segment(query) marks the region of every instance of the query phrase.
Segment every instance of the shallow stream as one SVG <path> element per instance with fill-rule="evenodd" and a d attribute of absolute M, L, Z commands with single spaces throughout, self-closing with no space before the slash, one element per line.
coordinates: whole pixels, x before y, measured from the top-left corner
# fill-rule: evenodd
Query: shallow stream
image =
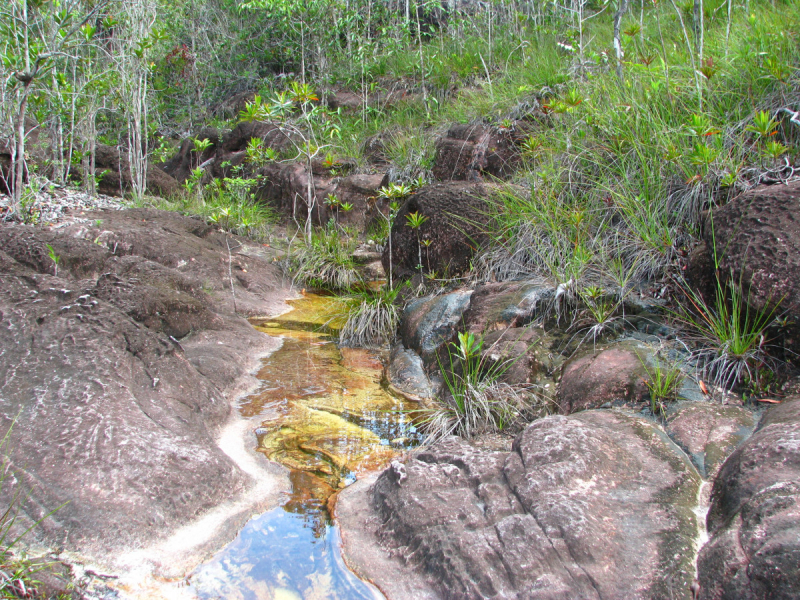
<path fill-rule="evenodd" d="M 254 322 L 259 331 L 284 338 L 282 348 L 264 360 L 258 374 L 262 387 L 241 401 L 237 410 L 252 423 L 252 442 L 266 458 L 289 467 L 292 489 L 282 506 L 251 519 L 232 542 L 199 568 L 188 579 L 192 593 L 200 598 L 303 600 L 331 600 L 383 598 L 377 589 L 353 575 L 341 560 L 339 531 L 330 516 L 329 503 L 335 500 L 335 493 L 363 474 L 386 466 L 392 459 L 417 443 L 417 433 L 407 413 L 414 405 L 391 395 L 381 386 L 382 362 L 378 352 L 337 347 L 332 333 L 338 327 L 325 316 L 337 311 L 334 298 L 308 295 L 291 303 L 294 310 L 276 319 Z"/>

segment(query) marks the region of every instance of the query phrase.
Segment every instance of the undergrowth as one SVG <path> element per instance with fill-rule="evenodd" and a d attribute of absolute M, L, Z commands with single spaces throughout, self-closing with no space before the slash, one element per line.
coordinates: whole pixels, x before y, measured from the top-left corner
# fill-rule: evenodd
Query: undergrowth
<path fill-rule="evenodd" d="M 452 434 L 469 437 L 481 434 L 502 432 L 521 417 L 530 418 L 548 413 L 548 402 L 546 397 L 527 384 L 510 384 L 501 380 L 502 376 L 521 357 L 494 356 L 493 350 L 498 340 L 492 348 L 483 348 L 483 338 L 467 331 L 458 334 L 458 343 L 451 343 L 446 347 L 447 365 L 439 359 L 440 372 L 446 388 L 440 399 L 441 409 L 419 412 L 423 415 L 420 425 L 427 436 L 427 444 Z"/>
<path fill-rule="evenodd" d="M 348 305 L 348 310 L 346 314 L 346 321 L 339 334 L 339 343 L 344 346 L 363 347 L 384 347 L 392 341 L 399 322 L 401 307 L 397 305 L 398 296 L 409 283 L 405 283 L 392 288 L 385 284 L 376 291 L 367 287 L 359 290 L 355 290 L 345 297 Z"/>
<path fill-rule="evenodd" d="M 310 242 L 298 240 L 291 246 L 286 262 L 288 274 L 293 277 L 294 282 L 309 286 L 331 290 L 348 291 L 361 281 L 361 277 L 352 255 L 358 246 L 358 239 L 356 234 L 339 226 L 335 221 L 331 220 L 327 225 L 313 229 Z"/>

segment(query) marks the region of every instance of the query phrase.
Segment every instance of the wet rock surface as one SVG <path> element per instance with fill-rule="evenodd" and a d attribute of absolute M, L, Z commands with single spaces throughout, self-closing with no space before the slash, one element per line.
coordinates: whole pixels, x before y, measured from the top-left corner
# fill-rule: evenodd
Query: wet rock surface
<path fill-rule="evenodd" d="M 728 458 L 714 482 L 707 522 L 710 540 L 701 550 L 698 561 L 699 579 L 702 599 L 739 599 L 746 600 L 766 598 L 787 599 L 800 597 L 800 464 L 800 397 L 794 396 L 766 412 L 755 433 Z"/>
<path fill-rule="evenodd" d="M 275 267 L 239 240 L 188 217 L 152 210 L 92 212 L 54 229 L 12 225 L 0 226 L 0 415 L 4 432 L 10 428 L 10 462 L 17 476 L 1 488 L 6 501 L 19 490 L 25 499 L 18 525 L 29 524 L 65 503 L 30 534 L 41 544 L 68 548 L 104 563 L 124 549 L 139 548 L 167 536 L 178 527 L 247 488 L 249 480 L 215 443 L 215 433 L 231 412 L 228 396 L 243 390 L 245 376 L 258 356 L 275 347 L 275 342 L 257 332 L 240 315 L 281 311 L 287 294 Z M 232 283 L 228 276 L 228 244 L 232 245 Z M 48 243 L 59 258 L 58 269 L 48 254 Z M 229 285 L 235 285 L 236 309 Z"/>
<path fill-rule="evenodd" d="M 386 369 L 386 376 L 391 390 L 407 398 L 422 401 L 431 400 L 436 394 L 436 387 L 431 382 L 427 375 L 421 358 L 412 350 L 408 350 L 400 344 L 393 348 L 389 359 L 389 363 Z"/>
<path fill-rule="evenodd" d="M 345 552 L 351 567 L 383 588 L 392 597 L 430 597 L 430 589 L 440 598 L 691 598 L 690 584 L 694 574 L 693 547 L 697 524 L 693 509 L 700 479 L 687 460 L 652 423 L 617 411 L 586 411 L 577 415 L 548 417 L 532 423 L 517 437 L 511 452 L 479 450 L 453 437 L 403 463 L 395 462 L 370 485 L 358 485 L 341 492 L 336 511 L 345 532 Z M 416 575 L 402 579 L 404 586 L 413 588 L 398 594 L 395 581 L 384 584 L 383 574 L 393 570 Z"/>
<path fill-rule="evenodd" d="M 648 375 L 643 363 L 649 351 L 647 347 L 633 342 L 623 342 L 572 360 L 564 366 L 558 393 L 558 405 L 560 414 L 569 414 L 582 410 L 599 407 L 607 403 L 637 403 L 643 401 L 649 392 L 645 382 Z"/>
<path fill-rule="evenodd" d="M 713 478 L 728 457 L 753 431 L 755 424 L 753 412 L 737 406 L 724 406 L 707 402 L 687 402 L 670 413 L 667 419 L 666 430 L 669 435 L 688 456 L 703 477 Z"/>
<path fill-rule="evenodd" d="M 437 364 L 437 354 L 444 345 L 454 340 L 461 323 L 463 313 L 469 304 L 471 291 L 459 291 L 439 296 L 426 297 L 413 301 L 404 309 L 399 327 L 400 337 L 405 347 L 417 353 L 422 359 L 426 366 Z"/>

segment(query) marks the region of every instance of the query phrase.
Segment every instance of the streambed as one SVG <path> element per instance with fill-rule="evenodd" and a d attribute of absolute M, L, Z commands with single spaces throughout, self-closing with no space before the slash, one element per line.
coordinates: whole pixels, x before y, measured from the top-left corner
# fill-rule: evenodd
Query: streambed
<path fill-rule="evenodd" d="M 290 303 L 294 310 L 276 319 L 253 322 L 255 327 L 266 334 L 284 338 L 282 348 L 264 360 L 258 375 L 262 387 L 239 403 L 240 415 L 252 422 L 252 442 L 266 458 L 290 468 L 291 492 L 282 506 L 252 518 L 236 538 L 187 579 L 192 594 L 202 599 L 360 599 L 383 598 L 377 589 L 354 576 L 345 566 L 339 551 L 340 535 L 327 507 L 338 491 L 368 472 L 383 468 L 394 458 L 418 443 L 417 432 L 407 412 L 417 405 L 389 394 L 381 385 L 382 364 L 379 352 L 337 347 L 333 335 L 340 323 L 328 321 L 327 315 L 336 312 L 335 299 L 310 294 Z"/>

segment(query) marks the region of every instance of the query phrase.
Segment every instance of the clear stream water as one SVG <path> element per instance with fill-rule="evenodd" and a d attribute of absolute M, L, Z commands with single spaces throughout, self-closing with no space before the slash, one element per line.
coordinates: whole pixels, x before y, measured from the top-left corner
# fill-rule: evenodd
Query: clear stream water
<path fill-rule="evenodd" d="M 350 572 L 341 558 L 339 533 L 327 507 L 334 493 L 354 481 L 361 474 L 382 468 L 398 454 L 418 443 L 417 433 L 407 413 L 414 405 L 393 396 L 380 386 L 382 367 L 378 353 L 359 349 L 338 348 L 329 332 L 338 324 L 328 323 L 326 315 L 336 311 L 334 299 L 309 295 L 291 302 L 294 310 L 276 319 L 253 324 L 267 335 L 283 336 L 283 347 L 265 360 L 258 374 L 262 387 L 239 403 L 238 411 L 253 423 L 252 442 L 266 458 L 289 467 L 292 489 L 283 505 L 250 520 L 235 539 L 189 577 L 191 593 L 202 599 L 355 600 L 383 598 L 379 591 Z"/>

